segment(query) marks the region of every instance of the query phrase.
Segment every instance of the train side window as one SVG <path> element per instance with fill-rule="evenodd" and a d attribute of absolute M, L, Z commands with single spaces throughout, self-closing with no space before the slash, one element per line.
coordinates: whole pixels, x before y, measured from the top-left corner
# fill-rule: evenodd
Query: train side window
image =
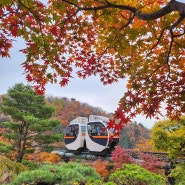
<path fill-rule="evenodd" d="M 82 134 L 86 134 L 86 126 L 81 126 L 81 128 Z"/>
<path fill-rule="evenodd" d="M 92 133 L 92 129 L 90 125 L 87 126 L 87 131 L 90 136 Z"/>

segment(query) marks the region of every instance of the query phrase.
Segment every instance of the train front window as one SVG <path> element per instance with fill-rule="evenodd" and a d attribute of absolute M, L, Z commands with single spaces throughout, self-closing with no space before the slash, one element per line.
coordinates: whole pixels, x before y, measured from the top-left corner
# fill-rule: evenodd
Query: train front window
<path fill-rule="evenodd" d="M 77 136 L 79 131 L 79 126 L 77 125 L 69 125 L 66 130 L 66 136 Z"/>
<path fill-rule="evenodd" d="M 95 136 L 102 135 L 107 135 L 107 128 L 100 122 L 92 122 L 94 123 L 89 123 L 88 126 L 88 131 L 89 135 Z"/>

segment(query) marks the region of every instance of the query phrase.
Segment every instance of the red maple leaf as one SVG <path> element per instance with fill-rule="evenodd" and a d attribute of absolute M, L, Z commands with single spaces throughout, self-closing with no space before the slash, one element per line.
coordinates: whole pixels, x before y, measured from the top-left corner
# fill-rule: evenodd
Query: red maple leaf
<path fill-rule="evenodd" d="M 59 84 L 62 86 L 66 86 L 68 84 L 69 80 L 68 78 L 62 78 L 62 79 Z"/>

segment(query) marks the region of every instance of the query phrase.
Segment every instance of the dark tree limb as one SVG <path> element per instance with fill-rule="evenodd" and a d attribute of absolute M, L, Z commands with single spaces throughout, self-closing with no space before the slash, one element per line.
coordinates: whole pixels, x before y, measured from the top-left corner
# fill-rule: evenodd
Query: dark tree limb
<path fill-rule="evenodd" d="M 106 1 L 106 3 L 101 5 L 102 6 L 94 6 L 90 7 L 84 6 L 80 6 L 68 0 L 63 0 L 61 1 L 70 4 L 74 6 L 80 11 L 96 11 L 105 9 L 112 8 L 118 9 L 131 11 L 133 14 L 134 12 L 137 17 L 138 18 L 144 20 L 154 20 L 163 16 L 171 12 L 175 11 L 179 12 L 180 16 L 184 18 L 185 16 L 185 3 L 179 2 L 175 0 L 171 0 L 168 4 L 159 10 L 156 11 L 151 13 L 143 13 L 139 10 L 141 9 L 137 9 L 134 7 L 124 5 L 109 3 L 111 2 Z"/>

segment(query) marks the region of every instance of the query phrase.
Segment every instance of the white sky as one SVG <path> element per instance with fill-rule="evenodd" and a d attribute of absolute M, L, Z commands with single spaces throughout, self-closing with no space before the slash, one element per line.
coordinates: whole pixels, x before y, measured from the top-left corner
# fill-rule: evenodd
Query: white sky
<path fill-rule="evenodd" d="M 176 1 L 181 2 L 185 3 L 185 0 L 178 0 Z"/>

